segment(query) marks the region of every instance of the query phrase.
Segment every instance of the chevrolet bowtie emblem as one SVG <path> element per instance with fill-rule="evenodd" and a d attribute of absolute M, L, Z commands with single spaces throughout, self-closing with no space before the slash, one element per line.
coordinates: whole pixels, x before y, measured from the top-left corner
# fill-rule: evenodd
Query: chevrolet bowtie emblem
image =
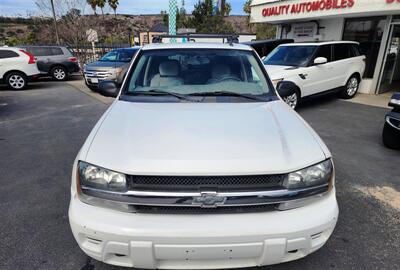
<path fill-rule="evenodd" d="M 203 208 L 215 208 L 224 204 L 227 198 L 223 196 L 218 195 L 218 193 L 216 192 L 200 192 L 201 195 L 197 197 L 194 197 L 192 203 L 194 205 L 198 205 L 202 207 Z"/>

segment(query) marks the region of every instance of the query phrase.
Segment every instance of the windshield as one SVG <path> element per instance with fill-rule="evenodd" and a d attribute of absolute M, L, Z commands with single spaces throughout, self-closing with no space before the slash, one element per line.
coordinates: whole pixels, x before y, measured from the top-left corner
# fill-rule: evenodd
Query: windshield
<path fill-rule="evenodd" d="M 229 95 L 243 98 L 251 96 L 268 96 L 271 92 L 261 66 L 251 51 L 224 49 L 165 49 L 161 50 L 143 50 L 134 68 L 127 87 L 125 88 L 124 95 L 131 95 L 147 93 L 158 93 L 165 92 L 189 96 L 204 96 Z"/>
<path fill-rule="evenodd" d="M 266 65 L 272 65 L 293 66 L 306 66 L 312 57 L 316 50 L 317 46 L 279 46 L 272 51 L 265 59 L 263 62 Z"/>
<path fill-rule="evenodd" d="M 122 50 L 114 50 L 109 52 L 99 59 L 99 61 L 103 61 L 120 62 L 130 62 L 133 57 L 138 50 L 132 49 L 124 49 Z"/>

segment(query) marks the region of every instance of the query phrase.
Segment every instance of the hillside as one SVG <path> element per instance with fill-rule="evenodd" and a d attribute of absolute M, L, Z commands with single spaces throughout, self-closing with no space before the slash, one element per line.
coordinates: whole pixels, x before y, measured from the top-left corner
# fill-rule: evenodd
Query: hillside
<path fill-rule="evenodd" d="M 140 32 L 149 31 L 153 26 L 163 22 L 163 15 L 159 14 L 147 15 L 136 15 L 118 14 L 116 18 L 114 15 L 107 14 L 103 16 L 99 15 L 85 15 L 84 18 L 90 22 L 91 27 L 97 30 L 101 39 L 106 40 L 110 37 L 114 39 L 119 37 L 125 40 L 129 31 L 136 35 Z M 50 43 L 54 42 L 54 36 L 52 32 L 52 24 L 50 19 L 28 18 L 16 18 L 0 17 L 0 44 L 4 44 L 7 39 L 14 38 L 25 42 L 41 44 Z M 224 17 L 226 21 L 231 24 L 236 33 L 250 33 L 251 31 L 248 24 L 248 20 L 246 16 L 238 16 L 237 15 Z M 62 18 L 58 24 L 63 25 Z"/>

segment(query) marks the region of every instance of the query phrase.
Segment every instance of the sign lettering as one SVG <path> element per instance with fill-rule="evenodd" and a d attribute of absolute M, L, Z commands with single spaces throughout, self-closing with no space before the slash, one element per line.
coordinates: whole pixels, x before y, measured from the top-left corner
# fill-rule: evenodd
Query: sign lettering
<path fill-rule="evenodd" d="M 343 9 L 350 8 L 354 6 L 356 0 L 319 0 L 317 1 L 312 1 L 294 4 L 289 4 L 271 7 L 264 8 L 262 11 L 262 16 L 265 17 L 281 15 L 293 14 L 306 13 L 325 10 Z M 388 3 L 396 1 L 400 2 L 400 0 L 386 0 Z"/>

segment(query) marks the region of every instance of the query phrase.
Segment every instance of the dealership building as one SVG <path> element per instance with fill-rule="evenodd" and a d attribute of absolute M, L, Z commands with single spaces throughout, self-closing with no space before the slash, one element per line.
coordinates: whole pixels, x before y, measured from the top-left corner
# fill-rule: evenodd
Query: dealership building
<path fill-rule="evenodd" d="M 288 38 L 293 39 L 297 42 L 314 41 L 349 40 L 359 42 L 362 50 L 366 57 L 366 68 L 363 81 L 359 92 L 377 94 L 392 91 L 400 91 L 400 0 L 253 0 L 251 10 L 251 23 L 262 23 L 277 24 L 276 38 Z"/>

